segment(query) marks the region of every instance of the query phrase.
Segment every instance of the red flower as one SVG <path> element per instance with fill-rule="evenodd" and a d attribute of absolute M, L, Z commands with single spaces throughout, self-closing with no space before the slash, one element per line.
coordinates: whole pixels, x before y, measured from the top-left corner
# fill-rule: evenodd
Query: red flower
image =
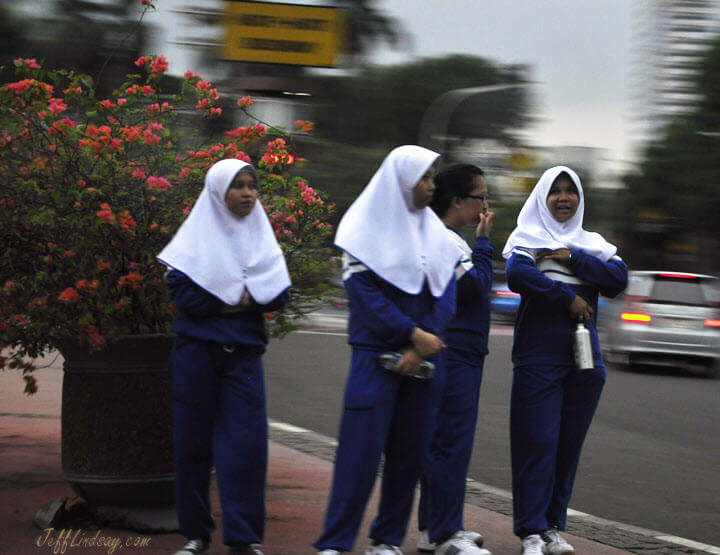
<path fill-rule="evenodd" d="M 87 336 L 88 340 L 93 347 L 97 349 L 101 348 L 105 345 L 106 341 L 99 333 L 95 326 L 90 325 L 86 329 Z"/>
<path fill-rule="evenodd" d="M 73 287 L 69 287 L 63 291 L 58 297 L 59 300 L 66 302 L 76 302 L 81 298 L 77 291 Z"/>
<path fill-rule="evenodd" d="M 168 69 L 168 64 L 166 58 L 163 56 L 157 56 L 151 63 L 152 75 L 155 77 L 167 71 Z"/>
<path fill-rule="evenodd" d="M 246 96 L 239 99 L 238 99 L 237 103 L 241 108 L 245 108 L 251 106 L 253 103 L 250 97 L 251 96 Z"/>
<path fill-rule="evenodd" d="M 129 211 L 121 211 L 117 213 L 118 223 L 123 231 L 128 231 L 136 227 L 137 225 Z"/>
<path fill-rule="evenodd" d="M 121 288 L 125 286 L 130 286 L 133 290 L 137 290 L 141 281 L 143 280 L 143 276 L 135 272 L 130 272 L 130 273 L 119 278 L 118 282 L 118 286 Z"/>

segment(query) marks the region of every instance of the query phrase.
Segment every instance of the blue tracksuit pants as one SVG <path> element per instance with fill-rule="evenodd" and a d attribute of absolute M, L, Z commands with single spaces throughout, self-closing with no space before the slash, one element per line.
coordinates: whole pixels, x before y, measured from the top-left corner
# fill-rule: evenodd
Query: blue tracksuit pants
<path fill-rule="evenodd" d="M 522 366 L 514 369 L 511 399 L 511 447 L 513 494 L 514 533 L 521 538 L 556 526 L 561 530 L 565 529 L 568 505 L 583 443 L 596 409 L 605 380 L 605 369 L 601 367 L 583 371 L 567 366 Z"/>
<path fill-rule="evenodd" d="M 267 466 L 267 421 L 262 361 L 259 352 L 238 347 L 232 352 L 227 352 L 222 345 L 178 336 L 173 349 L 170 368 L 173 410 L 173 434 L 176 481 L 175 496 L 181 534 L 188 538 L 208 538 L 214 529 L 209 498 L 210 467 L 215 466 L 222 510 L 223 540 L 230 548 L 263 541 L 265 510 L 264 500 Z"/>
<path fill-rule="evenodd" d="M 416 485 L 421 475 L 425 453 L 429 444 L 435 409 L 442 386 L 443 372 L 441 365 L 437 365 L 435 378 L 428 380 L 400 376 L 379 366 L 377 362 L 378 352 L 354 348 L 346 390 L 331 492 L 323 532 L 314 545 L 320 550 L 329 548 L 345 551 L 352 551 L 375 480 L 382 453 L 385 457 L 378 514 L 371 527 L 370 535 L 374 543 L 401 545 L 405 536 L 413 502 Z"/>
<path fill-rule="evenodd" d="M 418 514 L 419 529 L 428 531 L 430 541 L 438 543 L 446 540 L 457 531 L 463 529 L 463 514 L 467 471 L 471 457 L 478 410 L 478 402 L 483 370 L 484 356 L 448 349 L 445 354 L 445 386 L 440 404 L 435 428 L 421 483 L 421 495 Z"/>

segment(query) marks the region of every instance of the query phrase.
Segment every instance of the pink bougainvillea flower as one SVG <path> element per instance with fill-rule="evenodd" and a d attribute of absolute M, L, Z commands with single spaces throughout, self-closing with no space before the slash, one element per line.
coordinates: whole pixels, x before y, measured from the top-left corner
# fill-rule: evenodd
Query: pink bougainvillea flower
<path fill-rule="evenodd" d="M 66 110 L 67 106 L 61 99 L 57 98 L 50 98 L 48 102 L 49 106 L 49 110 L 51 111 L 54 116 Z"/>
<path fill-rule="evenodd" d="M 251 96 L 245 96 L 237 100 L 237 104 L 242 108 L 245 108 L 250 106 L 254 103 L 253 102 L 250 97 Z"/>
<path fill-rule="evenodd" d="M 18 58 L 12 61 L 16 67 L 24 67 L 27 69 L 40 69 L 40 65 L 36 61 L 35 59 L 28 59 Z"/>
<path fill-rule="evenodd" d="M 148 186 L 151 190 L 161 191 L 165 191 L 171 187 L 170 183 L 165 177 L 149 176 L 146 181 Z"/>
<path fill-rule="evenodd" d="M 96 213 L 98 217 L 102 220 L 103 223 L 111 224 L 116 220 L 109 206 L 106 202 L 100 205 L 101 210 Z"/>
<path fill-rule="evenodd" d="M 158 56 L 151 61 L 152 76 L 156 77 L 160 75 L 168 70 L 168 64 L 165 56 Z"/>

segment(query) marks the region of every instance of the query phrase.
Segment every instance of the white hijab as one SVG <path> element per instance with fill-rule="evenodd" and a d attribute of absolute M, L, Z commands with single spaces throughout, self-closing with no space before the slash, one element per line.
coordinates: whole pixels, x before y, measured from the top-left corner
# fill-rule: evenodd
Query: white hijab
<path fill-rule="evenodd" d="M 579 176 L 571 169 L 564 166 L 555 166 L 545 171 L 524 204 L 517 219 L 517 226 L 508 239 L 503 249 L 502 256 L 508 260 L 514 247 L 522 247 L 531 249 L 544 248 L 553 250 L 561 248 L 583 249 L 587 253 L 606 261 L 616 254 L 617 248 L 608 242 L 598 233 L 585 231 L 582 227 L 584 211 L 584 195 Z M 553 182 L 563 172 L 568 174 L 578 189 L 579 203 L 576 213 L 566 222 L 558 222 L 551 214 L 547 206 L 547 197 Z"/>
<path fill-rule="evenodd" d="M 337 229 L 335 244 L 391 284 L 409 294 L 419 294 L 426 279 L 432 294 L 436 298 L 442 295 L 454 273 L 455 266 L 461 254 L 447 234 L 443 223 L 430 208 L 415 209 L 412 199 L 413 188 L 432 164 L 437 160 L 439 154 L 418 146 L 406 145 L 395 149 L 389 153 L 364 190 L 345 213 Z"/>
<path fill-rule="evenodd" d="M 191 212 L 170 242 L 157 257 L 162 263 L 185 274 L 197 284 L 229 305 L 238 305 L 247 287 L 250 294 L 258 303 L 265 304 L 271 301 L 290 286 L 290 279 L 283 255 L 262 205 L 257 200 L 251 212 L 245 217 L 237 216 L 228 209 L 224 201 L 228 188 L 237 174 L 242 170 L 251 172 L 257 181 L 257 174 L 251 165 L 236 159 L 224 159 L 214 164 L 205 175 L 205 185 Z"/>

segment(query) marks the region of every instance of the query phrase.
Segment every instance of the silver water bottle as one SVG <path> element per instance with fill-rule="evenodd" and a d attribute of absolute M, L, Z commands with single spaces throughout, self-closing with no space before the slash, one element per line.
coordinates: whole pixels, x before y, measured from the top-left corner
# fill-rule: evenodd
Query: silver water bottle
<path fill-rule="evenodd" d="M 577 328 L 574 333 L 574 348 L 575 360 L 577 368 L 581 370 L 588 370 L 594 368 L 593 356 L 589 330 L 585 326 L 583 322 L 578 322 Z"/>
<path fill-rule="evenodd" d="M 390 352 L 382 354 L 378 357 L 381 366 L 386 369 L 397 373 L 397 365 L 402 358 L 403 354 L 396 352 Z M 435 369 L 434 363 L 427 361 L 423 361 L 419 366 L 417 374 L 409 376 L 420 379 L 429 379 L 433 377 Z"/>

